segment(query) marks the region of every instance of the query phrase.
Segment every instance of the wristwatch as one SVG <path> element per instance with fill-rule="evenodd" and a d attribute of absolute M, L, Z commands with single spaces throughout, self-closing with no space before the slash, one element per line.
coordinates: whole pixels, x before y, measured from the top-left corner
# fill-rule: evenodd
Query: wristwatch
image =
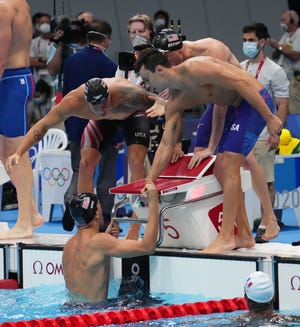
<path fill-rule="evenodd" d="M 277 49 L 281 52 L 282 52 L 283 48 L 280 44 Z"/>

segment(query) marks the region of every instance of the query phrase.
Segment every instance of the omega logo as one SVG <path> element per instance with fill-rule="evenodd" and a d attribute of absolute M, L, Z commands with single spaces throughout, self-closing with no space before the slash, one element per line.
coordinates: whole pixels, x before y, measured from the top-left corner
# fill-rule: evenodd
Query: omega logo
<path fill-rule="evenodd" d="M 291 279 L 290 281 L 291 285 L 291 290 L 295 290 L 300 291 L 300 276 L 296 275 L 294 275 Z"/>
<path fill-rule="evenodd" d="M 137 263 L 133 263 L 131 268 L 131 272 L 134 276 L 138 276 L 140 273 L 140 268 L 138 264 Z"/>
<path fill-rule="evenodd" d="M 45 264 L 38 260 L 37 260 L 33 262 L 33 273 L 34 275 L 38 274 L 43 275 L 43 274 L 52 275 L 63 275 L 63 272 L 62 263 L 58 264 L 57 263 L 49 262 Z"/>

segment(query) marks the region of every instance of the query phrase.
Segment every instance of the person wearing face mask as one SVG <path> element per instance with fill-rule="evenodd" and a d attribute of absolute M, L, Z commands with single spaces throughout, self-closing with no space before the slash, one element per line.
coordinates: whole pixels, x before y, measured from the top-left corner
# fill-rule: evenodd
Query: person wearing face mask
<path fill-rule="evenodd" d="M 50 53 L 51 47 L 53 43 L 50 40 L 52 34 L 51 31 L 51 27 L 50 23 L 51 21 L 51 17 L 48 13 L 43 13 L 39 19 L 39 23 L 36 27 L 40 35 L 32 40 L 30 52 L 30 65 L 33 69 L 34 78 L 36 82 L 41 79 L 45 80 L 50 86 L 52 82 L 52 79 L 47 67 L 47 63 L 48 57 Z"/>
<path fill-rule="evenodd" d="M 241 66 L 264 85 L 272 97 L 277 109 L 277 115 L 284 125 L 288 113 L 289 91 L 289 83 L 285 70 L 265 55 L 264 48 L 268 38 L 270 38 L 267 27 L 263 23 L 257 22 L 243 27 L 243 52 L 248 59 L 241 62 Z M 268 185 L 268 189 L 272 204 L 273 206 L 275 199 L 274 176 L 274 171 L 275 149 L 270 151 L 268 142 L 269 134 L 265 127 L 259 136 L 253 149 L 255 157 L 262 168 Z M 262 219 L 257 230 L 256 241 L 259 242 L 264 242 L 262 236 L 265 231 L 266 222 L 262 208 Z M 251 164 L 251 160 L 247 159 L 250 166 Z"/>
<path fill-rule="evenodd" d="M 236 57 L 226 45 L 220 41 L 212 38 L 205 38 L 194 41 L 190 41 L 186 40 L 182 41 L 180 35 L 171 29 L 166 29 L 161 31 L 153 41 L 154 47 L 166 54 L 168 60 L 173 66 L 177 66 L 190 58 L 201 56 L 210 56 L 239 67 L 241 67 Z M 206 157 L 215 153 L 217 149 L 221 136 L 222 129 L 216 127 L 221 126 L 225 122 L 227 111 L 227 107 L 214 104 L 208 104 L 203 115 L 201 117 L 198 125 L 195 143 L 194 156 L 191 161 L 195 164 L 199 164 Z M 264 208 L 265 234 L 262 237 L 263 240 L 268 240 L 276 238 L 280 230 L 277 221 L 268 192 L 268 188 L 265 179 L 263 171 L 255 158 L 252 150 L 247 157 L 247 161 L 252 162 L 246 166 L 251 173 L 253 187 Z M 152 117 L 163 114 L 152 111 L 147 113 Z M 172 162 L 176 162 L 179 158 L 173 155 Z M 270 144 L 270 146 L 275 148 L 276 144 Z"/>
<path fill-rule="evenodd" d="M 84 145 L 81 150 L 81 137 L 89 120 L 77 117 L 70 117 L 65 122 L 65 129 L 68 136 L 72 168 L 73 172 L 71 182 L 64 196 L 64 200 L 66 208 L 62 221 L 63 228 L 68 231 L 72 230 L 74 226 L 74 222 L 70 214 L 68 207 L 77 191 L 79 169 L 79 165 L 81 157 L 89 162 L 93 162 L 96 155 L 103 156 L 100 163 L 101 169 L 97 183 L 97 194 L 101 204 L 105 222 L 110 221 L 110 214 L 114 200 L 114 196 L 108 193 L 109 188 L 115 186 L 116 176 L 115 176 L 117 157 L 118 152 L 114 147 L 111 140 L 107 141 L 101 150 L 95 149 L 90 145 Z M 63 67 L 64 80 L 63 87 L 63 96 L 65 96 L 70 92 L 89 79 L 95 77 L 114 77 L 117 66 L 106 54 L 106 49 L 109 47 L 112 30 L 111 25 L 106 21 L 99 19 L 95 19 L 87 25 L 87 45 L 65 59 Z M 99 125 L 110 125 L 110 122 L 99 122 Z M 82 186 L 83 190 L 86 187 Z"/>
<path fill-rule="evenodd" d="M 145 165 L 150 139 L 150 121 L 145 113 L 144 108 L 140 108 L 136 113 L 127 119 L 124 123 L 124 129 L 125 139 L 127 146 L 128 171 L 130 181 L 136 181 L 146 177 Z M 151 41 L 154 34 L 153 24 L 149 16 L 142 14 L 137 14 L 128 19 L 128 32 L 130 41 L 135 54 L 144 48 L 151 46 Z M 142 80 L 134 73 L 133 69 L 129 71 L 120 69 L 123 68 L 119 66 L 116 73 L 116 77 L 125 77 L 130 81 L 141 86 Z M 137 239 L 139 232 L 139 224 L 131 224 L 127 236 L 128 238 Z"/>
<path fill-rule="evenodd" d="M 50 111 L 51 107 L 51 95 L 52 93 L 51 88 L 48 83 L 41 79 L 36 83 L 34 95 L 32 99 L 28 104 L 27 114 L 28 120 L 28 124 L 29 128 L 48 113 Z"/>
<path fill-rule="evenodd" d="M 268 38 L 268 43 L 274 50 L 272 57 L 277 60 L 277 62 L 285 71 L 287 75 L 290 82 L 289 89 L 289 113 L 292 114 L 296 113 L 300 113 L 300 30 L 298 26 L 299 22 L 299 16 L 295 10 L 289 10 L 282 13 L 280 20 L 280 25 L 284 32 L 282 36 L 279 41 L 272 38 Z"/>

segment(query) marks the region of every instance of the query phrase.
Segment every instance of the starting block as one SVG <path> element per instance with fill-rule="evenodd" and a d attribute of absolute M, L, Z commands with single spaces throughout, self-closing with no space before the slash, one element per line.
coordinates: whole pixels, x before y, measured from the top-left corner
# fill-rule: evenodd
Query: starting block
<path fill-rule="evenodd" d="M 202 249 L 208 246 L 216 237 L 219 233 L 222 221 L 223 209 L 223 201 L 222 190 L 220 185 L 213 173 L 213 168 L 216 157 L 211 156 L 202 161 L 200 165 L 192 169 L 186 169 L 191 158 L 191 155 L 186 155 L 177 162 L 169 165 L 155 181 L 160 197 L 160 208 L 159 237 L 157 245 L 163 247 L 170 247 L 194 249 Z M 113 209 L 112 216 L 114 216 L 118 208 L 126 202 L 130 202 L 133 210 L 139 219 L 126 219 L 127 222 L 146 223 L 148 215 L 148 209 L 141 198 L 140 193 L 145 184 L 145 179 L 115 187 L 110 189 L 110 193 L 130 195 L 119 203 L 117 203 Z M 243 193 L 252 187 L 250 174 L 249 171 L 241 169 L 241 176 Z M 120 218 L 119 221 L 124 221 L 124 218 Z"/>

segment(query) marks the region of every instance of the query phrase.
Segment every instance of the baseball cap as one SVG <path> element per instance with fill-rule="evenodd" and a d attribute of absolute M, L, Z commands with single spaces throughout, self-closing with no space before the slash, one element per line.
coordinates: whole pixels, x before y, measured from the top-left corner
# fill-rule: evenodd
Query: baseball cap
<path fill-rule="evenodd" d="M 71 215 L 75 222 L 78 228 L 89 224 L 95 217 L 97 209 L 97 202 L 98 200 L 96 195 L 92 193 L 79 193 L 74 197 L 69 206 L 69 208 Z"/>
<path fill-rule="evenodd" d="M 246 294 L 249 299 L 258 303 L 264 303 L 268 302 L 272 300 L 274 295 L 274 287 L 269 275 L 265 273 L 260 271 L 256 271 L 256 272 L 250 274 L 245 283 L 244 288 Z"/>
<path fill-rule="evenodd" d="M 102 103 L 103 104 L 105 103 L 108 97 L 109 93 L 108 88 L 104 81 L 100 78 L 93 78 L 88 80 L 85 84 L 84 94 L 87 101 L 91 103 L 93 105 Z"/>
<path fill-rule="evenodd" d="M 180 49 L 183 45 L 181 36 L 173 30 L 169 28 L 168 29 L 164 29 L 160 31 L 156 37 L 154 38 L 153 43 L 154 48 L 155 48 L 160 51 L 174 51 Z"/>

